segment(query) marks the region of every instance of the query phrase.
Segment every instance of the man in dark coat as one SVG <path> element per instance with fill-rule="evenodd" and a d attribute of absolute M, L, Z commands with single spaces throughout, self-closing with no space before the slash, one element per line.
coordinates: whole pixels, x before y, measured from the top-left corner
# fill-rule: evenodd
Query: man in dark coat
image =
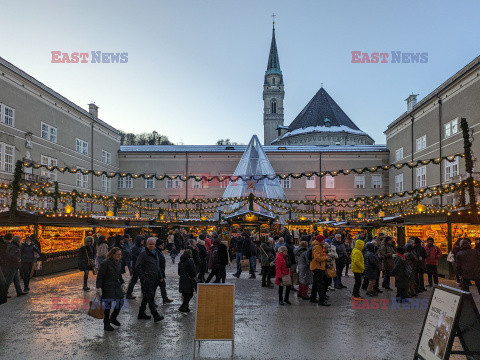
<path fill-rule="evenodd" d="M 137 262 L 135 266 L 142 285 L 142 292 L 143 294 L 137 319 L 148 320 L 152 317 L 144 313 L 148 305 L 148 306 L 155 322 L 163 320 L 163 316 L 158 313 L 156 304 L 155 303 L 155 291 L 158 285 L 158 282 L 163 281 L 162 273 L 160 269 L 160 260 L 158 256 L 158 252 L 155 248 L 156 238 L 148 238 L 146 241 L 145 251 L 141 252 L 137 259 Z"/>
<path fill-rule="evenodd" d="M 426 263 L 427 253 L 422 243 L 420 238 L 415 237 L 414 242 L 414 246 L 413 251 L 418 259 L 417 264 L 417 271 L 415 280 L 415 284 L 417 292 L 423 292 L 427 290 L 424 284 L 424 275 L 426 271 Z"/>
<path fill-rule="evenodd" d="M 192 257 L 191 259 L 192 253 L 190 249 L 186 249 L 180 258 L 180 262 L 178 266 L 179 284 L 179 292 L 182 293 L 183 298 L 183 302 L 181 306 L 178 310 L 187 315 L 190 311 L 189 307 L 189 303 L 191 299 L 196 288 L 196 280 L 195 280 L 197 272 Z"/>
<path fill-rule="evenodd" d="M 14 282 L 15 288 L 16 288 L 17 296 L 22 296 L 27 294 L 22 291 L 19 280 L 18 273 L 21 263 L 21 258 L 20 243 L 21 237 L 15 234 L 11 239 L 6 249 L 6 270 L 5 274 L 6 286 L 6 291 L 8 295 L 8 290 L 11 283 Z M 4 237 L 7 238 L 7 236 Z"/>
<path fill-rule="evenodd" d="M 472 280 L 474 281 L 480 295 L 480 252 L 476 249 L 472 249 L 470 239 L 466 238 L 461 241 L 460 245 L 460 249 L 457 254 L 456 259 L 456 269 L 457 273 L 461 275 L 462 279 L 462 290 L 469 291 L 469 286 Z"/>
<path fill-rule="evenodd" d="M 394 264 L 394 260 L 395 250 L 393 238 L 388 236 L 383 239 L 383 240 L 380 246 L 380 253 L 382 258 L 382 262 L 383 280 L 382 287 L 387 290 L 391 290 L 390 283 L 390 278 L 393 272 Z"/>
<path fill-rule="evenodd" d="M 342 284 L 342 275 L 343 271 L 346 261 L 347 256 L 346 249 L 344 244 L 344 240 L 341 234 L 336 234 L 332 243 L 334 247 L 335 246 L 338 257 L 335 261 L 336 269 L 337 276 L 333 279 L 334 281 L 334 288 L 339 289 L 346 288 L 346 286 Z"/>
<path fill-rule="evenodd" d="M 135 240 L 135 244 L 132 248 L 131 252 L 131 256 L 133 269 L 133 274 L 130 280 L 127 290 L 126 298 L 129 299 L 135 299 L 136 297 L 132 295 L 134 287 L 138 280 L 138 273 L 135 269 L 136 267 L 136 263 L 137 259 L 141 252 L 143 252 L 145 248 L 144 243 L 144 237 L 142 236 L 136 236 Z"/>
<path fill-rule="evenodd" d="M 167 295 L 166 287 L 166 283 L 165 279 L 166 279 L 165 273 L 166 265 L 166 261 L 163 253 L 164 247 L 165 249 L 164 241 L 160 239 L 157 239 L 155 245 L 158 252 L 159 259 L 159 263 L 161 274 L 162 279 L 163 277 L 163 281 L 159 281 L 158 283 L 163 301 L 164 304 L 167 304 L 173 302 L 173 300 L 169 299 Z"/>
<path fill-rule="evenodd" d="M 6 303 L 7 301 L 7 297 L 6 280 L 4 274 L 4 272 L 6 268 L 6 254 L 7 244 L 4 240 L 4 238 L 0 236 L 0 304 Z"/>
<path fill-rule="evenodd" d="M 394 259 L 394 265 L 392 273 L 395 277 L 395 286 L 397 289 L 397 302 L 405 302 L 408 295 L 409 283 L 409 279 L 411 275 L 407 270 L 407 265 L 404 254 L 405 254 L 405 247 L 398 247 L 397 252 Z"/>
<path fill-rule="evenodd" d="M 141 282 L 143 295 L 141 305 L 139 310 L 138 319 L 151 319 L 151 316 L 145 314 L 147 304 L 148 304 L 150 311 L 153 316 L 155 323 L 165 318 L 159 314 L 156 308 L 155 299 L 155 292 L 158 282 L 164 281 L 160 268 L 160 262 L 158 252 L 155 248 L 156 238 L 148 238 L 146 241 L 146 247 L 145 251 L 141 252 L 137 259 L 135 268 L 138 273 Z"/>
<path fill-rule="evenodd" d="M 32 241 L 30 237 L 27 237 L 20 247 L 21 255 L 21 272 L 24 284 L 24 292 L 28 293 L 29 291 L 30 275 L 32 271 L 34 263 L 36 260 L 36 256 L 40 257 L 40 251 Z"/>

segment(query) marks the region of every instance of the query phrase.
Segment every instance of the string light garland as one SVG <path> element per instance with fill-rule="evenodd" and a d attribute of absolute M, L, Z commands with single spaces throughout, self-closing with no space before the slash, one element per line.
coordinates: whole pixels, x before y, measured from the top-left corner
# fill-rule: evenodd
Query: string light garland
<path fill-rule="evenodd" d="M 465 157 L 464 153 L 458 153 L 453 155 L 401 163 L 395 163 L 387 165 L 380 165 L 369 167 L 346 169 L 337 170 L 315 171 L 297 173 L 293 173 L 269 175 L 241 176 L 224 176 L 170 175 L 166 174 L 162 175 L 139 173 L 121 172 L 114 172 L 74 168 L 67 166 L 53 166 L 27 161 L 23 162 L 23 168 L 44 169 L 50 171 L 58 171 L 62 173 L 69 172 L 67 173 L 87 175 L 92 174 L 97 177 L 104 176 L 111 178 L 117 177 L 124 178 L 129 177 L 135 179 L 155 179 L 160 181 L 167 180 L 179 180 L 186 183 L 189 179 L 198 182 L 210 182 L 214 181 L 223 182 L 227 180 L 232 182 L 241 181 L 258 181 L 266 179 L 270 180 L 281 179 L 285 179 L 291 177 L 295 179 L 306 177 L 318 176 L 318 177 L 356 174 L 373 173 L 381 171 L 387 171 L 391 169 L 400 169 L 407 167 L 411 169 L 430 164 L 439 164 L 443 161 L 453 162 L 458 157 Z"/>

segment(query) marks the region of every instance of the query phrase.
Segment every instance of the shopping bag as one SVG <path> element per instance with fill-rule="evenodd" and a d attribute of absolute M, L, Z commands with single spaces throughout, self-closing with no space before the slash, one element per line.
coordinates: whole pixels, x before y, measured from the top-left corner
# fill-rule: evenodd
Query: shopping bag
<path fill-rule="evenodd" d="M 93 298 L 89 303 L 88 315 L 94 318 L 99 319 L 104 319 L 104 310 L 103 305 L 100 299 L 98 298 Z"/>
<path fill-rule="evenodd" d="M 42 261 L 37 261 L 35 265 L 35 270 L 39 271 L 42 270 Z"/>
<path fill-rule="evenodd" d="M 250 263 L 249 259 L 242 259 L 241 261 L 240 259 L 241 270 L 244 271 L 249 271 L 250 269 Z"/>
<path fill-rule="evenodd" d="M 282 276 L 281 281 L 282 279 L 281 283 L 281 286 L 291 286 L 292 284 L 292 277 L 289 275 L 286 275 Z"/>

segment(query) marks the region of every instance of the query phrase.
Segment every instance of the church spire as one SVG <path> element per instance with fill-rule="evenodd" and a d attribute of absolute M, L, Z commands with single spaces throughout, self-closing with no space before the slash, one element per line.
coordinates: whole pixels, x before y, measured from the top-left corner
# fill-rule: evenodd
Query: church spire
<path fill-rule="evenodd" d="M 279 59 L 276 42 L 275 35 L 275 21 L 273 21 L 272 38 L 269 56 L 266 73 L 265 75 L 272 74 L 278 74 L 282 75 L 282 73 L 280 67 Z M 276 15 L 272 15 L 273 18 Z"/>

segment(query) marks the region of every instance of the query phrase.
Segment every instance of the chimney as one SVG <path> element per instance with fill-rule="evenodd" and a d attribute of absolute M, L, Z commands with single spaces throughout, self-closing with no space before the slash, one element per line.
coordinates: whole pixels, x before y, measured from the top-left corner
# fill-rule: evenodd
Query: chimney
<path fill-rule="evenodd" d="M 89 112 L 96 120 L 98 117 L 98 106 L 95 105 L 95 103 L 91 103 L 87 105 L 89 105 Z"/>
<path fill-rule="evenodd" d="M 417 103 L 417 98 L 418 94 L 413 94 L 413 93 L 404 101 L 407 101 L 407 111 L 412 111 L 414 107 Z"/>

